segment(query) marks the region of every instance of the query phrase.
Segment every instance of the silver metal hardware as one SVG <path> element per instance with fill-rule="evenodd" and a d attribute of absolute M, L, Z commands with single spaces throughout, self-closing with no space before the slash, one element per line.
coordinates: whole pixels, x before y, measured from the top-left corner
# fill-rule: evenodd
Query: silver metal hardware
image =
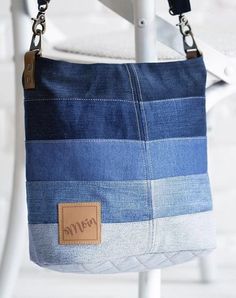
<path fill-rule="evenodd" d="M 191 27 L 188 20 L 185 15 L 182 15 L 182 13 L 179 17 L 179 23 L 176 25 L 178 26 L 183 37 L 184 49 L 185 52 L 188 59 L 199 57 L 202 55 L 195 41 L 192 31 Z"/>
<path fill-rule="evenodd" d="M 45 13 L 48 7 L 48 4 L 50 0 L 45 0 L 44 4 L 38 6 L 38 13 L 36 17 L 37 18 L 32 18 L 33 22 L 32 28 L 33 34 L 30 46 L 30 50 L 25 53 L 24 65 L 25 64 L 23 76 L 23 82 L 25 90 L 30 89 L 34 89 L 36 85 L 35 80 L 35 64 L 37 56 L 41 56 L 41 44 L 42 36 L 45 32 L 46 30 Z"/>
<path fill-rule="evenodd" d="M 41 45 L 42 35 L 45 33 L 46 29 L 45 13 L 48 8 L 48 4 L 50 0 L 45 0 L 45 4 L 39 5 L 38 8 L 38 13 L 36 17 L 37 18 L 30 18 L 34 21 L 33 22 L 32 28 L 33 34 L 30 47 L 30 51 L 37 51 L 37 52 L 40 56 L 41 52 Z"/>

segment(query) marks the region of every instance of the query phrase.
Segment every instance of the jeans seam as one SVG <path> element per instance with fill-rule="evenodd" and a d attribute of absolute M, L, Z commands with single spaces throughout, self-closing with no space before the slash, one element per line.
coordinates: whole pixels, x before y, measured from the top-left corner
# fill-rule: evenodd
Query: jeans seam
<path fill-rule="evenodd" d="M 60 98 L 41 98 L 29 99 L 25 99 L 25 102 L 29 102 L 46 101 L 88 101 L 112 101 L 127 102 L 131 103 L 136 102 L 138 101 L 127 99 L 120 99 L 106 98 L 108 99 L 100 98 L 65 98 L 67 97 L 63 98 L 64 97 Z M 202 96 L 191 96 L 187 97 L 174 98 L 160 99 L 151 99 L 147 101 L 144 102 L 148 103 L 156 103 L 169 101 L 173 101 L 193 99 L 203 99 L 206 97 Z"/>
<path fill-rule="evenodd" d="M 135 113 L 136 115 L 136 120 L 138 131 L 139 136 L 139 140 L 141 140 L 141 134 L 139 124 L 137 111 L 135 102 L 134 89 L 132 84 L 131 75 L 131 74 L 127 65 L 125 65 L 128 75 L 131 89 L 133 101 Z"/>
<path fill-rule="evenodd" d="M 126 143 L 124 142 L 130 143 L 128 142 L 137 143 L 144 143 L 145 141 L 138 139 L 140 140 L 121 139 L 60 139 L 50 140 L 44 139 L 46 140 L 25 140 L 25 143 L 55 143 L 74 142 L 107 142 L 109 143 L 122 142 Z M 206 136 L 198 136 L 194 137 L 182 137 L 166 138 L 154 140 L 150 140 L 146 141 L 146 143 L 165 142 L 169 141 L 173 141 L 190 140 L 188 141 L 197 140 L 205 140 L 206 138 Z"/>
<path fill-rule="evenodd" d="M 155 238 L 154 229 L 154 223 L 153 219 L 154 209 L 153 211 L 152 184 L 151 179 L 153 175 L 152 165 L 149 148 L 147 141 L 149 140 L 148 129 L 146 116 L 145 109 L 143 105 L 143 99 L 139 77 L 136 69 L 134 65 L 132 63 L 131 66 L 137 81 L 139 94 L 140 102 L 139 102 L 141 110 L 141 119 L 139 119 L 143 122 L 144 134 L 145 135 L 144 142 L 145 150 L 146 148 L 147 163 L 146 168 L 147 166 L 147 181 L 148 201 L 149 207 L 151 212 L 150 225 L 150 230 L 151 228 L 150 235 L 151 246 L 146 249 L 151 252 L 154 245 Z"/>

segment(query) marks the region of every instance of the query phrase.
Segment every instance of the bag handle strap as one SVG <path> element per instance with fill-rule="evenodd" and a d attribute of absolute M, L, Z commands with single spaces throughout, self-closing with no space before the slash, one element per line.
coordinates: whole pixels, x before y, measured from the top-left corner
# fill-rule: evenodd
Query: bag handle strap
<path fill-rule="evenodd" d="M 193 35 L 191 27 L 186 16 L 182 14 L 191 10 L 190 0 L 168 0 L 169 6 L 169 11 L 171 15 L 179 15 L 179 21 L 178 25 L 183 38 L 183 44 L 184 50 L 186 54 L 186 58 L 189 59 L 200 57 L 202 54 L 198 48 Z M 49 6 L 50 0 L 38 0 L 38 13 L 36 17 L 31 19 L 34 21 L 32 27 L 33 35 L 30 48 L 30 51 L 34 51 L 36 54 L 41 55 L 41 38 L 44 33 L 46 29 L 46 25 L 45 14 Z"/>
<path fill-rule="evenodd" d="M 168 0 L 169 6 L 169 12 L 173 15 L 179 15 L 191 11 L 191 7 L 190 0 Z M 45 5 L 51 1 L 49 0 L 38 0 L 38 5 L 40 6 Z"/>

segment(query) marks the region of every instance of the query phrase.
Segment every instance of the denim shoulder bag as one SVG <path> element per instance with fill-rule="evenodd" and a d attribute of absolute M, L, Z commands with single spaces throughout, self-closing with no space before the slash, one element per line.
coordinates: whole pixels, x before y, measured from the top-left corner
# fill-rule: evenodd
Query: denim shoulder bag
<path fill-rule="evenodd" d="M 51 59 L 41 56 L 41 37 L 45 28 L 45 13 L 49 2 L 41 0 L 39 4 L 39 11 L 33 25 L 33 36 L 30 51 L 25 54 L 25 65 L 23 79 L 25 103 L 26 159 L 26 178 L 30 259 L 40 266 L 59 271 L 85 273 L 115 273 L 131 271 L 144 271 L 184 262 L 212 251 L 215 247 L 215 233 L 210 186 L 207 168 L 207 155 L 205 93 L 206 71 L 202 55 L 193 38 L 191 29 L 185 16 L 181 13 L 179 26 L 183 37 L 186 59 L 179 61 L 151 63 L 96 64 L 82 64 Z M 190 47 L 185 40 L 190 36 L 193 42 Z M 170 11 L 175 14 L 174 7 Z"/>

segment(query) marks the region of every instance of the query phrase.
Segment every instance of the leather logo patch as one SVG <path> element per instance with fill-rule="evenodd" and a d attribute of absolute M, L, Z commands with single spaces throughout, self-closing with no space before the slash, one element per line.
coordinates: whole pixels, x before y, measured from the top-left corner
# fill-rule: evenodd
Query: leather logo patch
<path fill-rule="evenodd" d="M 101 206 L 100 202 L 81 202 L 79 203 L 59 203 L 58 206 L 59 230 L 59 244 L 97 244 L 101 243 Z"/>

